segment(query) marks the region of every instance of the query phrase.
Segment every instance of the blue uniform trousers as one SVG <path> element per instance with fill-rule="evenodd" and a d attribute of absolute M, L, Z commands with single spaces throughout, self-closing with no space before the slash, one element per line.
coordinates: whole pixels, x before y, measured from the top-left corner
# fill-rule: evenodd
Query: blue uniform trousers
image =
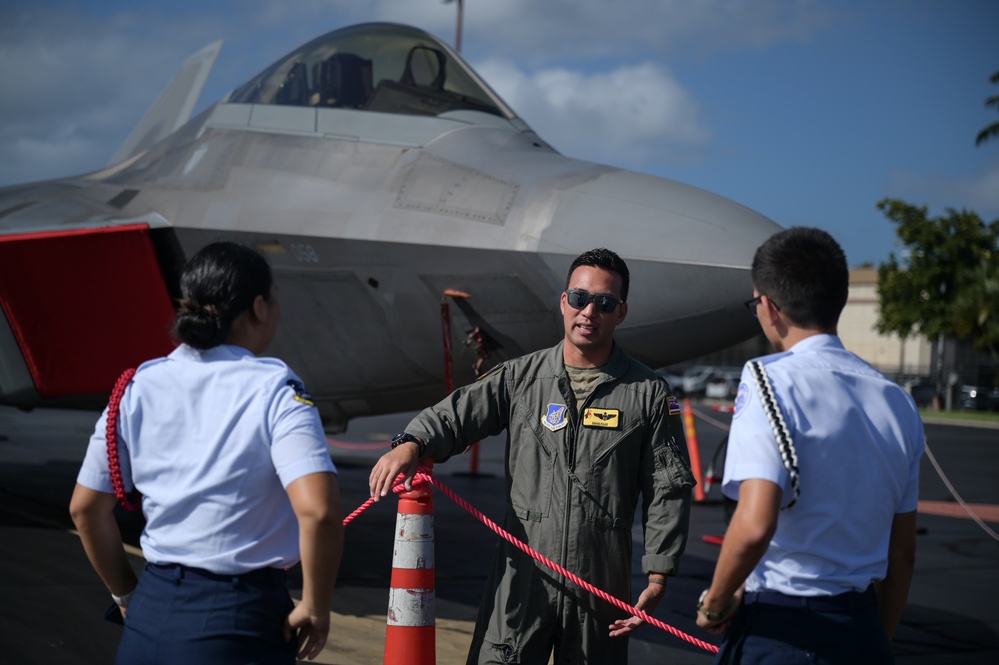
<path fill-rule="evenodd" d="M 789 664 L 862 665 L 889 664 L 894 662 L 877 606 L 873 587 L 864 592 L 852 592 L 830 597 L 805 598 L 788 596 L 774 592 L 747 593 L 733 624 L 726 633 L 715 660 L 715 665 L 784 665 Z"/>
<path fill-rule="evenodd" d="M 295 640 L 284 642 L 283 622 L 294 606 L 286 587 L 284 570 L 264 569 L 236 576 L 217 575 L 203 570 L 176 565 L 147 564 L 128 607 L 123 636 L 117 654 L 116 665 L 204 665 L 224 663 L 235 665 L 293 665 L 295 661 Z"/>

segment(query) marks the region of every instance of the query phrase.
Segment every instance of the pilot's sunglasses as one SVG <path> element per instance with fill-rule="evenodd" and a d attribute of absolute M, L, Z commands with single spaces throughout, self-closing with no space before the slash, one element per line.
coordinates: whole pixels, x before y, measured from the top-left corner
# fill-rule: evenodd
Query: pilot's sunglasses
<path fill-rule="evenodd" d="M 584 309 L 590 302 L 594 303 L 596 311 L 603 313 L 613 313 L 621 302 L 618 298 L 611 295 L 603 294 L 591 294 L 586 291 L 573 289 L 565 291 L 567 298 L 567 303 L 575 309 Z"/>

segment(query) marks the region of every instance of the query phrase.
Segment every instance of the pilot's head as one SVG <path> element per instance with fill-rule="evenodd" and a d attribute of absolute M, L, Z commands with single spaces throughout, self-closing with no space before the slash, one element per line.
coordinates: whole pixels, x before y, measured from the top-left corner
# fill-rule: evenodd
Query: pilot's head
<path fill-rule="evenodd" d="M 621 287 L 619 295 L 621 302 L 627 302 L 630 282 L 630 273 L 624 260 L 613 251 L 603 248 L 597 248 L 585 252 L 577 257 L 572 263 L 568 271 L 566 283 L 566 290 L 571 289 L 570 285 L 574 271 L 581 266 L 597 267 L 617 274 L 621 279 Z"/>
<path fill-rule="evenodd" d="M 612 347 L 614 330 L 624 319 L 628 310 L 627 299 L 630 276 L 626 264 L 615 252 L 602 248 L 586 251 L 572 262 L 567 276 L 566 289 L 560 297 L 560 307 L 563 317 L 567 345 L 571 345 L 584 355 L 591 355 L 596 358 L 609 353 Z"/>

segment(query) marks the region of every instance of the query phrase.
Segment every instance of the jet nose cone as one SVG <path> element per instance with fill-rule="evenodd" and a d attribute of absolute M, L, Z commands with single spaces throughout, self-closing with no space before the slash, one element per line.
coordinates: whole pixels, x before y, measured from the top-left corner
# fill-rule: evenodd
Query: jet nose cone
<path fill-rule="evenodd" d="M 765 217 L 734 202 L 701 189 L 673 181 L 625 171 L 613 171 L 569 189 L 560 199 L 554 228 L 570 229 L 572 233 L 614 250 L 627 261 L 631 275 L 628 318 L 618 330 L 618 339 L 627 349 L 652 367 L 667 365 L 736 344 L 759 332 L 758 324 L 742 304 L 753 295 L 749 269 L 757 246 L 782 227 Z"/>
<path fill-rule="evenodd" d="M 677 263 L 749 269 L 756 248 L 781 227 L 766 217 L 730 200 L 699 188 L 662 178 L 625 171 L 613 171 L 572 189 L 572 196 L 559 211 L 577 220 L 587 220 L 604 226 L 620 252 L 636 258 Z"/>

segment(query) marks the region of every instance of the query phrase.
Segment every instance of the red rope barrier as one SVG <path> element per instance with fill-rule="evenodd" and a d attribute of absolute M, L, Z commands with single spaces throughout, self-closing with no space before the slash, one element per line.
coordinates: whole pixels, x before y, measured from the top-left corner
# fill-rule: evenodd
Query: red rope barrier
<path fill-rule="evenodd" d="M 122 375 L 118 378 L 110 396 L 106 424 L 106 442 L 109 471 L 115 495 L 125 509 L 129 511 L 135 511 L 139 509 L 141 504 L 139 500 L 130 499 L 124 488 L 124 484 L 121 471 L 118 445 L 117 422 L 121 400 L 128 385 L 136 372 L 136 368 L 131 368 L 124 371 Z"/>
<path fill-rule="evenodd" d="M 718 653 L 718 647 L 689 635 L 633 607 L 585 581 L 566 569 L 555 563 L 515 538 L 481 512 L 430 475 L 420 471 L 414 476 L 414 486 L 427 481 L 442 492 L 499 536 L 544 565 L 567 578 L 582 588 L 621 609 L 681 639 L 712 653 Z M 374 499 L 369 499 L 344 520 L 344 526 L 374 503 Z M 393 492 L 399 493 L 405 490 L 401 483 L 393 487 Z"/>
<path fill-rule="evenodd" d="M 357 517 L 375 503 L 375 498 L 370 498 L 366 501 L 343 520 L 343 526 L 346 526 Z"/>

